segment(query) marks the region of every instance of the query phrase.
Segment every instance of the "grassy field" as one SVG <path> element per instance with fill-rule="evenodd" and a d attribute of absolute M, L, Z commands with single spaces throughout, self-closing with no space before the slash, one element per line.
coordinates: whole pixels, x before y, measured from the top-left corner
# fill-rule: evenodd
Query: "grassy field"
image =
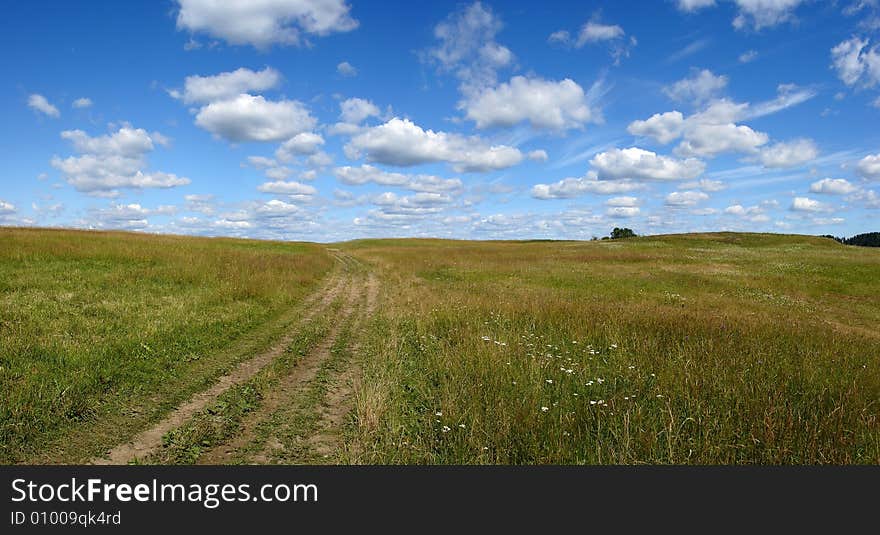
<path fill-rule="evenodd" d="M 479 243 L 424 240 L 351 242 L 345 249 L 374 265 L 384 278 L 385 302 L 368 335 L 364 374 L 350 437 L 361 446 L 348 462 L 383 463 L 880 463 L 880 250 L 845 247 L 826 239 L 771 235 L 712 234 L 591 242 Z"/>
<path fill-rule="evenodd" d="M 283 348 L 258 372 L 243 377 L 163 436 L 160 445 L 130 463 L 299 462 L 459 464 L 566 463 L 607 464 L 880 463 L 880 250 L 843 246 L 825 238 L 748 234 L 683 235 L 594 242 L 464 242 L 433 240 L 363 240 L 330 246 L 115 233 L 0 229 L 0 462 L 83 462 L 143 432 L 287 333 Z M 315 293 L 326 277 L 335 288 Z"/>
<path fill-rule="evenodd" d="M 84 453 L 94 454 L 130 434 L 214 380 L 238 360 L 263 347 L 283 326 L 282 315 L 309 294 L 334 263 L 324 247 L 310 244 L 51 230 L 0 229 L 0 407 L 0 462 L 81 460 Z"/>

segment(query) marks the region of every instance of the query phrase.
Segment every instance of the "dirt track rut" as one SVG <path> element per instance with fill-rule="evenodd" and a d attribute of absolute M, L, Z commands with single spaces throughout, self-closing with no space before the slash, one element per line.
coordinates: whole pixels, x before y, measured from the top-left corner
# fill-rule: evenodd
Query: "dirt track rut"
<path fill-rule="evenodd" d="M 103 456 L 92 460 L 92 464 L 116 465 L 129 463 L 146 458 L 160 448 L 166 434 L 182 425 L 195 415 L 210 406 L 221 395 L 234 386 L 246 382 L 284 353 L 292 341 L 298 329 L 318 315 L 327 310 L 334 301 L 347 292 L 342 314 L 351 314 L 358 296 L 359 289 L 353 278 L 354 268 L 360 266 L 359 262 L 335 250 L 330 251 L 341 265 L 321 290 L 306 299 L 301 308 L 304 312 L 292 329 L 268 350 L 240 363 L 229 373 L 221 377 L 208 389 L 198 393 L 172 411 L 163 419 L 130 440 L 116 446 Z M 338 324 L 320 345 L 311 352 L 284 383 L 289 389 L 311 379 L 321 362 L 323 354 L 328 353 L 338 330 Z M 270 392 L 268 404 L 274 394 Z M 215 462 L 223 462 L 222 458 Z"/>

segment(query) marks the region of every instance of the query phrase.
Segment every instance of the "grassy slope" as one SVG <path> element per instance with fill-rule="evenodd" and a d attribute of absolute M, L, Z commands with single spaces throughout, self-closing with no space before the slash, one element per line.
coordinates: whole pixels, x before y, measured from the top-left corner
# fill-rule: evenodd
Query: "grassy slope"
<path fill-rule="evenodd" d="M 0 399 L 0 462 L 80 460 L 96 453 L 95 449 L 129 433 L 198 390 L 237 361 L 264 347 L 284 324 L 284 315 L 314 288 L 333 263 L 322 246 L 308 244 L 48 230 L 0 229 Z"/>
<path fill-rule="evenodd" d="M 483 243 L 430 240 L 366 240 L 345 244 L 347 251 L 380 267 L 387 300 L 371 329 L 363 383 L 357 396 L 356 462 L 437 463 L 880 463 L 880 251 L 842 246 L 826 239 L 772 235 L 709 234 L 658 237 L 609 242 Z"/>

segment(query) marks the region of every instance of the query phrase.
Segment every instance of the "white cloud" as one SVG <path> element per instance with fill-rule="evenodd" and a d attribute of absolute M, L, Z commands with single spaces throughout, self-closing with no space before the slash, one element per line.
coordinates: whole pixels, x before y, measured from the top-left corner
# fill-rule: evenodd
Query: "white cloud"
<path fill-rule="evenodd" d="M 606 211 L 606 215 L 613 218 L 631 218 L 636 216 L 640 214 L 640 208 L 636 207 L 609 207 Z"/>
<path fill-rule="evenodd" d="M 741 29 L 750 26 L 758 30 L 794 20 L 794 10 L 807 0 L 734 0 L 739 8 L 739 13 L 733 22 L 734 28 Z"/>
<path fill-rule="evenodd" d="M 303 43 L 302 33 L 320 36 L 354 30 L 359 24 L 349 15 L 350 7 L 344 0 L 227 0 L 220 2 L 213 0 L 177 0 L 180 7 L 177 17 L 177 28 L 196 32 L 203 32 L 234 45 L 251 45 L 264 50 L 274 44 L 287 45 Z"/>
<path fill-rule="evenodd" d="M 93 103 L 91 99 L 84 97 L 73 100 L 72 107 L 78 109 L 82 109 L 92 107 Z"/>
<path fill-rule="evenodd" d="M 446 179 L 432 175 L 419 174 L 413 175 L 385 171 L 373 166 L 365 164 L 358 167 L 346 166 L 335 169 L 334 173 L 339 181 L 349 185 L 360 185 L 371 183 L 386 186 L 395 186 L 419 192 L 437 193 L 458 191 L 462 189 L 463 185 L 460 179 Z"/>
<path fill-rule="evenodd" d="M 627 180 L 599 180 L 596 172 L 590 171 L 584 177 L 576 178 L 570 177 L 551 184 L 536 184 L 531 191 L 532 197 L 542 200 L 574 198 L 589 193 L 604 195 L 619 194 L 644 189 L 641 184 Z"/>
<path fill-rule="evenodd" d="M 663 144 L 669 143 L 681 136 L 684 128 L 685 121 L 682 113 L 677 111 L 672 111 L 660 114 L 656 114 L 644 121 L 640 120 L 635 121 L 628 126 L 628 132 L 634 135 L 654 138 L 659 142 Z"/>
<path fill-rule="evenodd" d="M 736 204 L 727 207 L 724 211 L 725 214 L 737 217 L 746 221 L 754 223 L 764 223 L 770 221 L 770 219 L 766 212 L 765 207 L 768 205 L 758 205 L 747 207 L 740 204 Z"/>
<path fill-rule="evenodd" d="M 831 211 L 831 208 L 827 205 L 819 201 L 805 197 L 795 197 L 790 208 L 794 211 L 815 212 L 824 212 Z"/>
<path fill-rule="evenodd" d="M 293 174 L 293 170 L 287 167 L 281 166 L 276 167 L 271 167 L 265 170 L 264 173 L 267 178 L 274 180 L 282 181 L 287 179 Z"/>
<path fill-rule="evenodd" d="M 92 138 L 82 130 L 63 131 L 61 137 L 71 142 L 75 151 L 82 155 L 63 159 L 56 156 L 51 161 L 51 165 L 63 173 L 66 181 L 79 191 L 102 196 L 118 196 L 118 189 L 168 188 L 190 184 L 190 179 L 163 172 L 146 172 L 142 169 L 147 165 L 146 154 L 154 149 L 154 138 L 143 129 L 137 129 L 126 124 L 112 134 Z"/>
<path fill-rule="evenodd" d="M 328 166 L 333 164 L 333 158 L 327 153 L 323 151 L 318 151 L 307 158 L 307 164 L 313 167 L 317 167 L 319 168 Z"/>
<path fill-rule="evenodd" d="M 560 30 L 552 33 L 548 38 L 548 42 L 580 48 L 588 44 L 605 43 L 610 49 L 611 55 L 617 65 L 623 57 L 628 57 L 631 49 L 638 44 L 635 36 L 625 40 L 626 33 L 620 25 L 606 24 L 599 21 L 597 14 L 580 28 L 576 40 L 567 30 Z"/>
<path fill-rule="evenodd" d="M 300 206 L 273 198 L 272 200 L 259 204 L 255 210 L 255 214 L 259 217 L 268 218 L 289 217 L 288 216 L 301 213 L 303 210 Z"/>
<path fill-rule="evenodd" d="M 286 195 L 298 200 L 311 200 L 312 197 L 317 194 L 317 189 L 313 186 L 294 181 L 286 181 L 280 180 L 278 181 L 266 182 L 257 187 L 258 191 L 278 195 Z"/>
<path fill-rule="evenodd" d="M 519 164 L 524 157 L 518 149 L 503 145 L 489 145 L 479 137 L 468 137 L 440 131 L 425 130 L 407 119 L 394 118 L 384 124 L 367 129 L 353 138 L 345 147 L 346 153 L 350 158 L 358 158 L 363 152 L 368 160 L 391 165 L 408 166 L 436 162 L 448 162 L 457 172 L 482 172 L 507 168 Z"/>
<path fill-rule="evenodd" d="M 211 76 L 189 76 L 185 79 L 183 92 L 173 90 L 169 92 L 172 97 L 179 99 L 188 104 L 197 103 L 203 104 L 221 100 L 231 99 L 243 93 L 260 92 L 277 87 L 280 83 L 282 77 L 278 71 L 270 67 L 266 67 L 262 70 L 256 72 L 246 68 L 240 68 L 234 71 L 226 72 Z"/>
<path fill-rule="evenodd" d="M 597 171 L 599 179 L 607 180 L 630 179 L 636 180 L 663 181 L 694 179 L 705 171 L 705 164 L 697 159 L 691 158 L 680 160 L 661 155 L 639 148 L 633 147 L 625 149 L 615 149 L 597 154 L 590 162 Z"/>
<path fill-rule="evenodd" d="M 56 118 L 60 117 L 60 111 L 46 99 L 43 95 L 37 94 L 31 94 L 28 98 L 27 105 L 34 110 L 51 117 Z"/>
<path fill-rule="evenodd" d="M 114 155 L 130 158 L 135 158 L 154 149 L 153 141 L 150 135 L 143 129 L 136 129 L 129 126 L 122 126 L 116 133 L 95 137 L 91 137 L 85 132 L 81 130 L 71 130 L 61 132 L 61 138 L 70 141 L 77 152 L 87 154 Z"/>
<path fill-rule="evenodd" d="M 374 103 L 368 100 L 359 98 L 350 98 L 340 103 L 340 117 L 343 122 L 353 124 L 359 124 L 370 117 L 376 117 L 380 115 L 380 110 Z"/>
<path fill-rule="evenodd" d="M 356 68 L 347 61 L 343 61 L 337 65 L 337 73 L 345 77 L 352 77 L 356 76 L 358 72 Z"/>
<path fill-rule="evenodd" d="M 846 195 L 857 192 L 859 188 L 845 179 L 836 179 L 827 178 L 811 183 L 810 192 L 816 193 L 836 195 Z"/>
<path fill-rule="evenodd" d="M 733 0 L 739 10 L 733 21 L 734 28 L 743 29 L 750 26 L 758 30 L 794 20 L 794 12 L 798 6 L 807 0 Z M 694 12 L 700 9 L 717 5 L 715 0 L 676 0 L 677 5 L 680 10 L 686 12 Z"/>
<path fill-rule="evenodd" d="M 686 182 L 679 185 L 680 189 L 697 189 L 706 192 L 715 192 L 724 190 L 726 187 L 722 181 L 707 179 L 701 179 L 697 181 Z"/>
<path fill-rule="evenodd" d="M 634 207 L 639 205 L 641 203 L 637 197 L 627 196 L 620 196 L 608 199 L 605 203 L 606 206 L 619 207 Z"/>
<path fill-rule="evenodd" d="M 438 66 L 442 71 L 452 73 L 459 79 L 461 93 L 468 95 L 485 87 L 495 85 L 497 78 L 497 71 L 512 64 L 515 58 L 510 50 L 496 42 L 495 38 L 503 25 L 500 19 L 488 8 L 477 1 L 454 12 L 434 28 L 434 35 L 439 44 L 423 53 L 424 58 Z"/>
<path fill-rule="evenodd" d="M 718 76 L 705 69 L 694 73 L 691 77 L 680 80 L 669 86 L 663 89 L 664 93 L 672 99 L 678 102 L 691 102 L 697 104 L 705 102 L 715 97 L 724 90 L 729 81 L 728 77 L 724 75 Z"/>
<path fill-rule="evenodd" d="M 703 8 L 713 6 L 715 5 L 715 0 L 677 0 L 677 4 L 680 10 L 687 12 L 691 12 L 696 11 Z"/>
<path fill-rule="evenodd" d="M 544 162 L 548 161 L 549 157 L 546 151 L 541 149 L 537 150 L 530 151 L 527 155 L 528 159 L 534 161 L 540 162 Z"/>
<path fill-rule="evenodd" d="M 767 143 L 770 139 L 765 133 L 754 131 L 749 126 L 727 123 L 723 124 L 695 124 L 687 128 L 685 138 L 675 151 L 679 156 L 691 156 L 712 157 L 725 152 L 755 153 L 759 147 Z"/>
<path fill-rule="evenodd" d="M 196 124 L 217 136 L 232 142 L 259 141 L 280 141 L 288 139 L 298 134 L 312 130 L 317 122 L 301 102 L 291 100 L 268 101 L 264 97 L 242 94 L 232 99 L 213 102 L 202 108 L 196 116 Z"/>
<path fill-rule="evenodd" d="M 193 212 L 196 212 L 208 215 L 213 214 L 215 209 L 214 204 L 215 195 L 211 194 L 189 194 L 184 196 L 184 200 L 186 201 L 186 210 Z"/>
<path fill-rule="evenodd" d="M 667 195 L 665 199 L 665 204 L 671 206 L 693 206 L 701 202 L 709 199 L 709 195 L 700 191 L 676 191 Z"/>
<path fill-rule="evenodd" d="M 282 143 L 280 147 L 275 151 L 276 158 L 283 162 L 290 162 L 297 156 L 314 154 L 325 142 L 321 135 L 311 132 L 303 132 Z"/>
<path fill-rule="evenodd" d="M 13 214 L 17 211 L 16 207 L 11 203 L 4 201 L 0 198 L 0 216 L 5 216 Z"/>
<path fill-rule="evenodd" d="M 753 105 L 749 103 L 738 103 L 725 99 L 713 100 L 700 111 L 685 118 L 675 111 L 655 115 L 645 121 L 634 121 L 628 128 L 630 133 L 652 137 L 662 143 L 668 143 L 679 137 L 684 138 L 676 149 L 676 154 L 683 156 L 694 156 L 713 157 L 726 152 L 734 152 L 752 155 L 758 154 L 760 147 L 769 143 L 769 136 L 744 125 L 736 125 L 737 121 L 769 115 L 799 104 L 816 96 L 815 90 L 802 88 L 789 84 L 778 85 L 776 98 Z M 773 165 L 797 161 L 796 156 L 804 157 L 817 150 L 806 139 L 786 144 L 778 144 L 773 151 L 767 152 L 767 163 Z"/>
<path fill-rule="evenodd" d="M 478 129 L 497 126 L 508 127 L 524 121 L 529 122 L 533 127 L 556 129 L 576 128 L 593 119 L 595 113 L 591 110 L 582 87 L 569 78 L 558 82 L 537 78 L 527 78 L 523 76 L 515 76 L 507 83 L 503 83 L 495 87 L 486 89 L 461 103 L 460 107 L 466 110 L 466 117 L 476 122 Z"/>
<path fill-rule="evenodd" d="M 868 49 L 869 40 L 854 36 L 849 39 L 840 43 L 831 50 L 832 63 L 840 79 L 848 86 L 873 87 L 880 83 L 880 54 L 876 45 Z"/>
<path fill-rule="evenodd" d="M 756 59 L 759 55 L 757 51 L 753 50 L 748 51 L 743 53 L 738 57 L 739 63 L 750 63 Z"/>
<path fill-rule="evenodd" d="M 780 84 L 777 88 L 777 96 L 775 99 L 751 105 L 746 105 L 742 119 L 752 119 L 774 114 L 807 101 L 813 98 L 818 94 L 817 91 L 811 88 L 802 88 L 792 84 Z"/>
<path fill-rule="evenodd" d="M 819 152 L 815 142 L 809 139 L 798 139 L 788 142 L 782 142 L 774 144 L 761 150 L 760 155 L 760 160 L 764 167 L 769 168 L 786 168 L 799 166 L 813 160 L 817 157 Z"/>
<path fill-rule="evenodd" d="M 621 38 L 625 35 L 623 28 L 618 25 L 609 25 L 594 21 L 589 21 L 581 29 L 575 46 L 582 46 L 587 43 L 593 43 Z"/>
<path fill-rule="evenodd" d="M 858 173 L 863 177 L 869 180 L 880 180 L 880 153 L 873 155 L 869 155 L 865 157 L 858 163 L 857 168 Z"/>
<path fill-rule="evenodd" d="M 277 165 L 277 162 L 273 159 L 261 156 L 248 156 L 247 159 L 249 164 L 256 168 L 261 169 L 273 167 Z"/>

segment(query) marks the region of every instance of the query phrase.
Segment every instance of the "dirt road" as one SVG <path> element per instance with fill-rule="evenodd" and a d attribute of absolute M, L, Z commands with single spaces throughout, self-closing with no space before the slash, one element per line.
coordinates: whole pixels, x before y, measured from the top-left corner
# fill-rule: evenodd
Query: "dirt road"
<path fill-rule="evenodd" d="M 301 320 L 268 350 L 242 362 L 208 388 L 172 410 L 165 418 L 128 441 L 113 448 L 105 456 L 91 460 L 92 464 L 123 464 L 148 461 L 163 449 L 164 437 L 208 409 L 227 391 L 252 380 L 286 352 L 298 331 L 313 321 L 326 321 L 329 325 L 322 338 L 261 396 L 261 404 L 244 417 L 237 432 L 226 443 L 207 446 L 195 461 L 201 464 L 247 463 L 251 464 L 333 462 L 346 417 L 353 405 L 354 386 L 359 376 L 356 354 L 359 348 L 355 340 L 365 321 L 375 309 L 379 291 L 378 280 L 363 263 L 337 250 L 331 250 L 339 265 L 325 285 L 302 304 Z"/>

